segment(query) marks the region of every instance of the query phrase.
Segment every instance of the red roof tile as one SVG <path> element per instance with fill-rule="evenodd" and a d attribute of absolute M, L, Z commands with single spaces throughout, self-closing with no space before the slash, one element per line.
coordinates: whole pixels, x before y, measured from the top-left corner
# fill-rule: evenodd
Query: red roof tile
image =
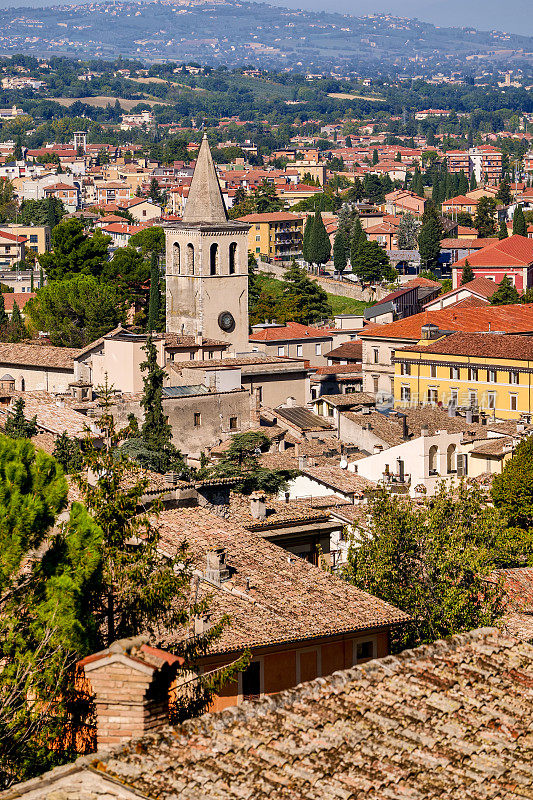
<path fill-rule="evenodd" d="M 274 341 L 282 341 L 290 339 L 321 338 L 328 338 L 332 336 L 330 329 L 312 327 L 293 322 L 289 322 L 282 326 L 272 326 L 253 333 L 249 338 L 251 342 Z"/>
<path fill-rule="evenodd" d="M 533 240 L 516 234 L 505 239 L 499 240 L 487 247 L 460 260 L 453 265 L 455 267 L 464 267 L 467 259 L 471 267 L 525 267 L 533 265 Z"/>

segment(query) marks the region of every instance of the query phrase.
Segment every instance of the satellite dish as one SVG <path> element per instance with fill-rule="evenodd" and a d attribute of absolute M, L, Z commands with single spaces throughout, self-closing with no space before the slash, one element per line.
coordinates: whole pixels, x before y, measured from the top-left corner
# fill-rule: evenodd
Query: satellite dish
<path fill-rule="evenodd" d="M 348 465 L 348 463 L 346 459 L 342 459 L 339 465 L 341 469 L 347 469 Z"/>

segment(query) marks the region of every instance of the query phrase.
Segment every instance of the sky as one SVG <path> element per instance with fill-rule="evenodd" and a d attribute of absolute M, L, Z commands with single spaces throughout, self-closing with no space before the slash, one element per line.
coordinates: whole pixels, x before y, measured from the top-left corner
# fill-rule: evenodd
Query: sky
<path fill-rule="evenodd" d="M 473 27 L 479 30 L 489 30 L 493 29 L 527 35 L 533 35 L 533 0 L 468 0 L 377 0 L 337 0 L 333 3 L 323 0 L 265 0 L 273 4 L 293 8 L 303 8 L 316 11 L 325 10 L 351 14 L 357 16 L 369 13 L 383 12 L 405 17 L 415 18 L 441 26 L 452 27 Z M 89 0 L 0 0 L 0 8 L 31 6 L 47 6 L 73 2 L 83 2 Z"/>

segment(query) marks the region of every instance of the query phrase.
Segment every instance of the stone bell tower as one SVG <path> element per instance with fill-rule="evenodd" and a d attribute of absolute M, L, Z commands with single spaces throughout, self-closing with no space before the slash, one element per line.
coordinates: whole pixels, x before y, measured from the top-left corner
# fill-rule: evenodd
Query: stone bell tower
<path fill-rule="evenodd" d="M 165 225 L 166 247 L 166 330 L 181 335 L 196 335 L 228 342 L 231 352 L 244 352 L 248 350 L 248 224 L 229 221 L 206 135 L 203 136 L 182 222 Z"/>

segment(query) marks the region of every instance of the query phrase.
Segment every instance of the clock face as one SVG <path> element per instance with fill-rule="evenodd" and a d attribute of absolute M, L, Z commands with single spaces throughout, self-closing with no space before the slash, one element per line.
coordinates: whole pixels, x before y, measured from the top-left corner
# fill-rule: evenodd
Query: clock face
<path fill-rule="evenodd" d="M 235 321 L 233 315 L 228 311 L 224 311 L 219 314 L 218 321 L 219 327 L 225 332 L 230 332 L 234 330 L 235 326 Z"/>

